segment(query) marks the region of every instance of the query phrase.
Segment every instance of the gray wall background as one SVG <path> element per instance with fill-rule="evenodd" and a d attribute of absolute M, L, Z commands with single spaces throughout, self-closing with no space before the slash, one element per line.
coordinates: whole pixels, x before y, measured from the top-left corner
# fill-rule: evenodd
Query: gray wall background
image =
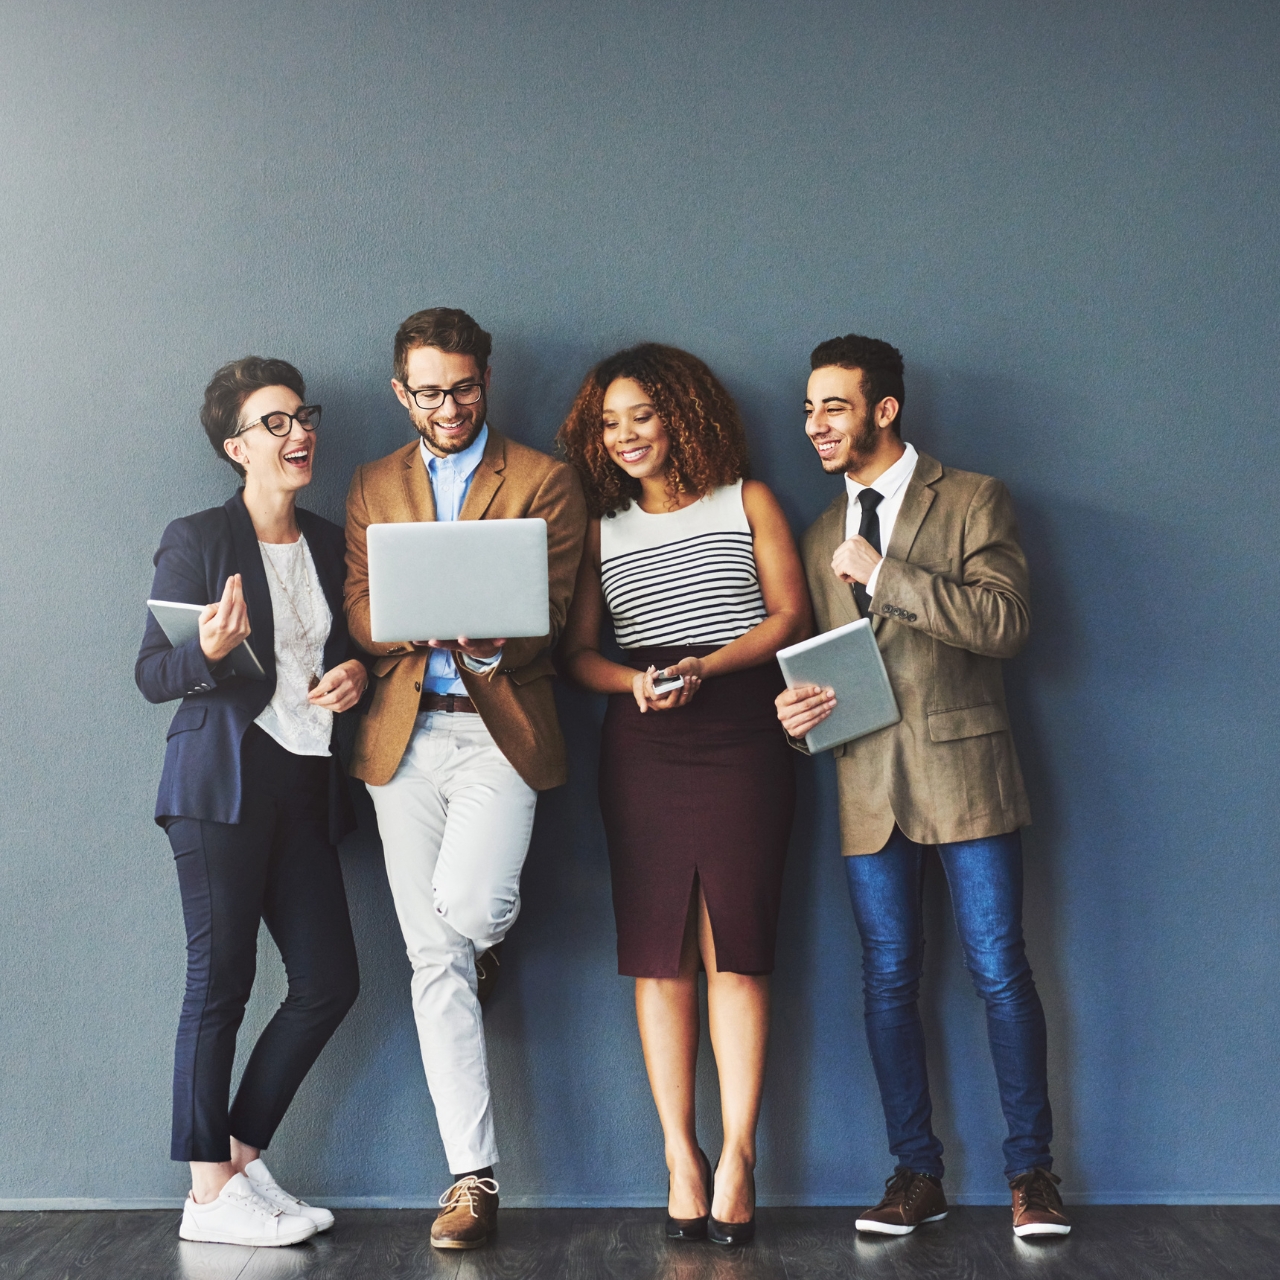
<path fill-rule="evenodd" d="M 493 422 L 546 448 L 587 365 L 620 345 L 648 337 L 692 348 L 721 374 L 744 408 L 757 467 L 801 531 L 836 492 L 802 437 L 800 408 L 810 346 L 849 329 L 891 338 L 908 358 L 907 438 L 950 464 L 1000 474 L 1012 487 L 1034 573 L 1035 637 L 1007 676 L 1037 823 L 1027 832 L 1029 946 L 1049 1012 L 1059 1172 L 1076 1200 L 1271 1200 L 1280 1197 L 1277 1088 L 1276 644 L 1277 76 L 1280 12 L 1272 3 L 753 2 L 637 3 L 80 3 L 0 4 L 0 455 L 3 459 L 3 821 L 0 825 L 0 1203 L 169 1202 L 185 1193 L 185 1170 L 166 1160 L 170 1052 L 182 987 L 183 941 L 171 853 L 150 817 L 169 709 L 145 705 L 131 682 L 155 543 L 169 518 L 225 500 L 234 480 L 200 435 L 195 413 L 209 373 L 250 350 L 295 360 L 327 414 L 311 508 L 338 519 L 351 468 L 410 438 L 387 384 L 395 324 L 425 304 L 466 306 L 495 334 Z M 607 865 L 593 793 L 598 702 L 561 690 L 575 780 L 543 800 L 502 988 L 487 1016 L 509 1204 L 660 1203 L 664 1191 L 659 1130 L 643 1074 L 628 982 L 615 976 Z M 866 1202 L 888 1171 L 882 1121 L 861 1030 L 858 949 L 838 862 L 831 762 L 806 763 L 785 903 L 759 1185 L 765 1202 Z M 409 1018 L 408 976 L 366 797 L 363 828 L 342 850 L 363 964 L 364 995 L 305 1085 L 270 1155 L 284 1183 L 322 1199 L 403 1204 L 433 1201 L 446 1176 Z M 938 1120 L 958 1198 L 1001 1200 L 1001 1121 L 982 1028 L 937 876 L 929 898 L 929 1011 Z M 246 1041 L 281 996 L 280 964 L 266 943 Z M 706 1146 L 716 1151 L 714 1077 L 701 1080 Z"/>

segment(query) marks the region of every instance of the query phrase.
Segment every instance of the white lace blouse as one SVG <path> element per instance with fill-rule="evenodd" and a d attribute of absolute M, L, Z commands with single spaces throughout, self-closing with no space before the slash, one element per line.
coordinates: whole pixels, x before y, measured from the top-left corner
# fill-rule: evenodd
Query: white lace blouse
<path fill-rule="evenodd" d="M 293 544 L 259 543 L 271 595 L 274 626 L 274 652 L 277 676 L 275 693 L 255 722 L 286 750 L 298 755 L 329 756 L 334 713 L 307 702 L 307 694 L 324 671 L 323 651 L 332 623 L 332 615 L 324 595 L 306 539 L 302 536 Z"/>

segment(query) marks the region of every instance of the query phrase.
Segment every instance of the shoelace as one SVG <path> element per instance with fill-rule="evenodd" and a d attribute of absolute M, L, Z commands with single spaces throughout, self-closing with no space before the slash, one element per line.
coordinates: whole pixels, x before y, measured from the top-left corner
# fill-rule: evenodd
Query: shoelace
<path fill-rule="evenodd" d="M 285 1190 L 273 1181 L 254 1184 L 250 1181 L 256 1193 L 269 1203 L 281 1202 L 279 1206 L 282 1210 L 286 1208 L 310 1208 L 308 1204 Z"/>
<path fill-rule="evenodd" d="M 500 1185 L 492 1178 L 479 1178 L 469 1175 L 453 1185 L 440 1196 L 438 1202 L 442 1209 L 456 1208 L 464 1199 L 472 1217 L 478 1217 L 477 1207 L 478 1195 L 481 1191 L 497 1195 Z"/>
<path fill-rule="evenodd" d="M 1061 1181 L 1058 1176 L 1047 1170 L 1037 1169 L 1031 1173 L 1023 1176 L 1012 1184 L 1019 1196 L 1020 1211 L 1029 1211 L 1058 1212 L 1056 1185 Z"/>
<path fill-rule="evenodd" d="M 885 1192 L 879 1207 L 898 1207 L 904 1205 L 907 1199 L 907 1193 L 914 1176 L 909 1171 L 901 1170 L 896 1172 L 886 1181 Z"/>
<path fill-rule="evenodd" d="M 234 1191 L 229 1195 L 239 1206 L 262 1217 L 273 1218 L 281 1216 L 283 1210 L 272 1204 L 255 1190 L 246 1193 Z"/>

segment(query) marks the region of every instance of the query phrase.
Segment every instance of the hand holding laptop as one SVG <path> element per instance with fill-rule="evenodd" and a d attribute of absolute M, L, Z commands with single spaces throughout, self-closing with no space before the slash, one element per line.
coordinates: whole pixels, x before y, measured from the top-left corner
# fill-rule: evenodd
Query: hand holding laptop
<path fill-rule="evenodd" d="M 482 662 L 490 660 L 501 651 L 507 639 L 479 640 L 472 640 L 464 636 L 459 636 L 456 641 L 432 639 L 412 642 L 415 648 L 431 648 L 462 652 L 474 659 Z"/>

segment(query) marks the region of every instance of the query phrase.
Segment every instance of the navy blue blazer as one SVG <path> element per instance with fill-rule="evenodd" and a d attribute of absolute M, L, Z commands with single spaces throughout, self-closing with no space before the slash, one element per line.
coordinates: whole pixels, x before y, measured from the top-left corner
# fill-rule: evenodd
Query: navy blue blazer
<path fill-rule="evenodd" d="M 229 673 L 223 663 L 211 668 L 196 638 L 175 649 L 149 610 L 134 677 L 143 695 L 153 704 L 183 698 L 168 728 L 166 751 L 154 818 L 162 826 L 176 816 L 230 823 L 242 820 L 240 745 L 245 732 L 266 707 L 275 691 L 274 620 L 269 586 L 257 537 L 240 489 L 226 504 L 172 521 L 166 529 L 154 559 L 156 569 L 150 598 L 203 605 L 220 599 L 228 577 L 240 572 L 251 630 L 250 643 L 268 678 L 259 681 Z M 296 509 L 297 522 L 308 543 L 333 621 L 324 652 L 325 671 L 358 654 L 348 636 L 343 603 L 345 536 L 341 527 L 308 511 Z M 331 747 L 329 799 L 330 837 L 335 843 L 357 826 L 347 780 L 339 758 L 336 732 Z"/>

